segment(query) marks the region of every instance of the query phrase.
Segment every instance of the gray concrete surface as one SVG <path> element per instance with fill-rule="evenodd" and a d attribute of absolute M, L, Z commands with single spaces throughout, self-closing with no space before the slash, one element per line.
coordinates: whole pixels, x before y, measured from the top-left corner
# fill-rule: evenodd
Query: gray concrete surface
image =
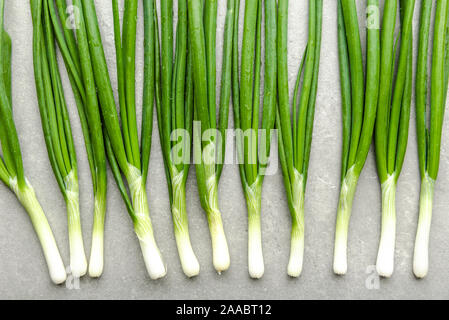
<path fill-rule="evenodd" d="M 51 283 L 39 244 L 26 214 L 12 193 L 1 186 L 0 198 L 0 298 L 53 299 L 241 299 L 354 299 L 449 298 L 449 220 L 447 216 L 449 207 L 449 153 L 448 144 L 449 128 L 447 120 L 444 129 L 440 176 L 437 184 L 430 247 L 430 271 L 427 278 L 417 281 L 412 274 L 412 255 L 418 212 L 419 180 L 415 127 L 413 110 L 408 151 L 397 195 L 397 234 L 395 272 L 391 279 L 381 279 L 378 287 L 367 285 L 372 280 L 380 230 L 380 189 L 375 166 L 374 155 L 371 150 L 361 178 L 354 205 L 349 237 L 349 270 L 345 277 L 337 277 L 332 272 L 333 237 L 340 176 L 341 120 L 336 27 L 336 0 L 325 0 L 322 58 L 308 190 L 306 200 L 306 242 L 304 270 L 300 279 L 290 279 L 286 273 L 289 251 L 290 221 L 280 172 L 265 179 L 263 198 L 263 242 L 266 265 L 265 277 L 257 281 L 249 279 L 247 271 L 247 234 L 246 209 L 236 165 L 225 166 L 220 188 L 220 203 L 231 254 L 231 269 L 218 276 L 212 266 L 210 239 L 205 216 L 200 207 L 194 172 L 189 173 L 187 200 L 192 243 L 201 265 L 200 277 L 188 280 L 182 273 L 173 236 L 167 191 L 157 130 L 154 130 L 148 191 L 150 208 L 158 242 L 168 266 L 168 275 L 164 280 L 152 281 L 148 278 L 132 225 L 111 175 L 109 181 L 104 274 L 100 279 L 82 278 L 78 290 L 69 290 L 65 285 L 55 286 Z M 22 147 L 27 175 L 34 186 L 54 231 L 65 264 L 69 258 L 65 207 L 49 164 L 42 134 L 34 86 L 32 56 L 32 26 L 28 0 L 7 0 L 6 5 L 6 28 L 13 40 L 13 97 L 16 123 Z M 80 174 L 82 221 L 86 252 L 90 251 L 92 215 L 92 187 L 79 122 L 64 70 L 64 81 L 77 148 Z M 294 84 L 297 69 L 307 34 L 307 0 L 290 1 L 289 51 L 290 87 Z M 109 1 L 96 0 L 103 39 L 114 87 L 116 83 L 111 5 Z M 137 98 L 141 102 L 142 64 L 142 8 L 139 8 Z M 221 67 L 221 48 L 226 0 L 219 0 L 217 64 Z M 358 1 L 361 24 L 365 1 Z M 415 33 L 419 18 L 419 0 L 415 14 Z"/>

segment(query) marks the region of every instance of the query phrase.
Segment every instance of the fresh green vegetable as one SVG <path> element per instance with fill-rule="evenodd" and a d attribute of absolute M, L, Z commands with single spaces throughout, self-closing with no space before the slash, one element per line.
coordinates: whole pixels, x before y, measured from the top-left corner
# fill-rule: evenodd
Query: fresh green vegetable
<path fill-rule="evenodd" d="M 240 1 L 228 1 L 235 13 L 233 31 L 233 35 L 232 56 L 233 96 L 234 120 L 237 131 L 237 149 L 243 162 L 239 167 L 241 180 L 246 200 L 248 213 L 248 261 L 249 273 L 252 278 L 262 278 L 264 271 L 264 265 L 261 236 L 261 207 L 262 187 L 271 147 L 271 131 L 275 124 L 277 89 L 276 33 L 277 29 L 276 16 L 276 0 L 265 0 L 265 78 L 262 125 L 262 139 L 259 143 L 258 135 L 260 124 L 259 114 L 260 106 L 260 100 L 262 29 L 262 19 L 263 5 L 261 0 L 245 2 L 243 41 L 241 63 L 239 67 L 238 38 L 238 21 L 240 5 Z M 242 73 L 239 79 L 239 69 Z M 226 30 L 231 33 L 232 28 Z"/>
<path fill-rule="evenodd" d="M 25 176 L 24 171 L 19 141 L 13 118 L 11 91 L 11 40 L 4 28 L 3 18 L 4 16 L 4 0 L 0 0 L 0 140 L 2 149 L 3 157 L 0 157 L 0 180 L 15 193 L 17 197 L 28 213 L 34 228 L 40 241 L 49 270 L 52 281 L 57 284 L 63 283 L 66 279 L 66 272 L 51 229 L 43 210 L 37 199 L 33 188 Z M 41 8 L 38 2 L 34 2 L 35 7 L 34 13 L 41 13 Z M 38 36 L 41 33 L 36 30 L 34 36 Z"/>
<path fill-rule="evenodd" d="M 106 209 L 106 193 L 107 189 L 106 158 L 98 100 L 91 62 L 87 47 L 83 47 L 84 43 L 80 40 L 77 44 L 74 31 L 75 28 L 79 39 L 85 38 L 85 30 L 71 25 L 66 22 L 70 21 L 68 8 L 64 0 L 49 1 L 45 0 L 44 7 L 49 14 L 48 33 L 53 35 L 59 47 L 65 63 L 75 100 L 80 120 L 90 167 L 94 191 L 94 217 L 92 237 L 92 245 L 89 264 L 89 276 L 98 277 L 103 273 L 104 259 L 103 255 L 104 247 L 104 225 Z M 79 21 L 73 21 L 76 25 Z"/>
<path fill-rule="evenodd" d="M 416 277 L 423 278 L 428 274 L 428 251 L 434 189 L 438 174 L 439 166 L 442 131 L 448 85 L 449 67 L 449 39 L 448 22 L 449 0 L 436 1 L 436 10 L 434 26 L 432 60 L 430 83 L 427 82 L 428 73 L 429 39 L 432 10 L 434 1 L 423 1 L 421 7 L 421 16 L 419 38 L 418 58 L 416 76 L 416 101 L 417 127 L 419 162 L 421 177 L 421 190 L 419 218 L 415 244 L 413 270 Z M 430 106 L 428 106 L 428 92 L 430 92 Z M 430 116 L 427 115 L 430 109 Z"/>
<path fill-rule="evenodd" d="M 334 272 L 341 275 L 347 273 L 347 244 L 348 230 L 353 201 L 359 177 L 365 163 L 371 143 L 374 127 L 378 103 L 380 63 L 379 0 L 368 0 L 367 6 L 367 48 L 366 83 L 366 94 L 365 90 L 365 79 L 356 3 L 355 0 L 338 0 L 338 42 L 343 114 L 343 132 L 342 175 L 340 197 L 337 215 L 334 254 Z"/>
<path fill-rule="evenodd" d="M 77 277 L 83 276 L 87 271 L 87 262 L 84 250 L 80 217 L 78 172 L 75 148 L 69 118 L 56 56 L 56 49 L 53 28 L 49 11 L 48 0 L 32 0 L 40 4 L 31 4 L 33 11 L 33 28 L 36 30 L 33 47 L 35 77 L 39 108 L 46 145 L 51 165 L 67 206 L 68 225 L 70 249 L 70 263 L 71 273 Z"/>
<path fill-rule="evenodd" d="M 95 106 L 94 99 L 98 99 L 102 115 L 106 152 L 108 156 L 112 171 L 139 239 L 146 266 L 151 278 L 156 279 L 162 277 L 167 273 L 159 250 L 156 244 L 150 217 L 145 187 L 147 178 L 151 141 L 153 103 L 150 99 L 155 84 L 151 78 L 151 73 L 146 72 L 145 86 L 144 90 L 145 94 L 143 109 L 145 115 L 142 122 L 142 137 L 140 145 L 138 139 L 135 107 L 135 52 L 137 13 L 137 0 L 126 1 L 125 6 L 123 29 L 123 35 L 120 34 L 119 10 L 117 1 L 112 1 L 114 17 L 114 27 L 116 42 L 117 66 L 120 106 L 120 118 L 117 111 L 101 38 L 94 1 L 90 0 L 74 0 L 73 5 L 77 8 L 76 37 L 81 67 L 88 101 L 87 106 Z M 67 43 L 69 48 L 77 47 L 69 36 Z M 122 173 L 128 183 L 130 196 L 123 181 Z M 73 75 L 74 81 L 78 88 L 83 85 L 78 84 L 77 77 Z M 73 70 L 77 69 L 77 63 L 72 60 Z M 91 129 L 93 134 L 98 133 L 96 127 Z M 96 88 L 96 95 L 93 94 L 92 88 Z M 93 146 L 94 151 L 99 146 Z M 96 274 L 94 268 L 91 273 Z M 92 126 L 97 124 L 92 121 Z M 102 228 L 102 223 L 97 225 Z"/>
<path fill-rule="evenodd" d="M 412 24 L 415 1 L 395 0 L 386 0 L 384 9 L 381 36 L 381 47 L 379 100 L 378 105 L 375 137 L 377 165 L 382 191 L 382 223 L 381 236 L 377 260 L 377 271 L 381 276 L 388 277 L 392 275 L 394 267 L 394 258 L 396 217 L 395 206 L 396 188 L 403 164 L 407 147 L 412 89 L 412 69 L 413 65 L 412 38 Z M 401 35 L 399 56 L 396 60 L 395 53 L 394 34 L 397 15 L 397 10 L 399 3 L 401 11 Z M 394 80 L 394 76 L 395 66 L 397 66 L 397 76 Z"/>
<path fill-rule="evenodd" d="M 225 131 L 228 125 L 229 105 L 231 90 L 231 84 L 232 64 L 229 60 L 232 52 L 232 39 L 235 13 L 234 8 L 234 1 L 228 0 L 225 37 L 223 48 L 224 52 L 224 62 L 222 67 L 221 90 L 218 125 L 217 123 L 215 102 L 216 74 L 215 44 L 216 36 L 217 0 L 188 0 L 188 26 L 189 46 L 191 54 L 192 72 L 192 77 L 194 89 L 194 121 L 201 124 L 201 129 L 195 128 L 193 132 L 194 159 L 201 205 L 206 212 L 212 241 L 213 253 L 213 261 L 215 268 L 219 273 L 228 269 L 230 264 L 229 250 L 224 232 L 222 220 L 218 205 L 218 184 L 223 167 L 225 144 Z"/>
<path fill-rule="evenodd" d="M 288 274 L 293 277 L 297 277 L 302 273 L 304 246 L 304 202 L 311 148 L 319 69 L 321 46 L 323 0 L 309 0 L 309 21 L 308 42 L 306 50 L 300 66 L 295 87 L 292 105 L 290 105 L 288 82 L 287 46 L 288 20 L 288 0 L 280 0 L 278 8 L 278 45 L 277 49 L 279 104 L 279 109 L 277 119 L 277 127 L 279 131 L 279 152 L 289 208 L 292 219 L 291 244 L 290 258 L 288 266 Z M 300 85 L 303 76 L 301 91 Z"/>
<path fill-rule="evenodd" d="M 186 183 L 190 165 L 190 151 L 192 143 L 193 105 L 192 58 L 188 49 L 187 0 L 178 0 L 178 20 L 176 38 L 175 58 L 173 62 L 173 5 L 172 1 L 161 2 L 162 29 L 162 52 L 160 52 L 156 10 L 154 0 L 144 0 L 145 33 L 145 53 L 146 61 L 145 65 L 149 67 L 154 66 L 150 60 L 156 58 L 155 69 L 147 69 L 150 75 L 156 72 L 156 104 L 160 141 L 163 151 L 163 156 L 168 187 L 175 235 L 179 255 L 184 273 L 190 278 L 199 274 L 200 267 L 191 245 L 186 207 Z M 151 41 L 156 32 L 155 43 Z M 162 56 L 162 68 L 160 64 L 160 56 Z"/>
<path fill-rule="evenodd" d="M 116 109 L 106 63 L 95 13 L 95 7 L 92 1 L 83 1 L 89 41 L 97 43 L 101 46 L 90 46 L 91 52 L 94 62 L 94 70 L 97 86 L 105 94 L 100 94 L 100 103 L 108 139 L 107 150 L 114 175 L 122 194 L 134 224 L 135 231 L 139 239 L 142 251 L 148 272 L 152 279 L 156 279 L 166 276 L 166 267 L 156 243 L 149 213 L 147 196 L 145 188 L 147 181 L 153 121 L 154 89 L 154 71 L 155 60 L 154 55 L 145 56 L 144 98 L 142 108 L 143 112 L 140 147 L 137 128 L 135 97 L 135 55 L 138 0 L 125 1 L 122 29 L 120 27 L 119 8 L 117 0 L 113 0 L 114 26 L 116 53 L 121 127 Z M 132 202 L 124 189 L 124 184 L 121 173 L 125 176 L 129 186 Z M 146 33 L 146 44 L 155 42 L 155 33 Z M 129 210 L 131 202 L 133 210 Z"/>

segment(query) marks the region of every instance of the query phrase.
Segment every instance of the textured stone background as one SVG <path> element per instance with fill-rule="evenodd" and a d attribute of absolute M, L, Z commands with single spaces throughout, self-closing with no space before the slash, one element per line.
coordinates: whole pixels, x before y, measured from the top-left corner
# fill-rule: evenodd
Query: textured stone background
<path fill-rule="evenodd" d="M 430 272 L 425 280 L 416 280 L 412 273 L 412 255 L 418 213 L 419 181 L 414 115 L 413 110 L 408 151 L 397 194 L 397 226 L 396 269 L 392 278 L 380 280 L 380 289 L 368 290 L 366 283 L 376 259 L 380 225 L 380 188 L 375 168 L 374 153 L 370 153 L 357 190 L 350 230 L 348 275 L 338 278 L 332 272 L 333 237 L 340 176 L 341 120 L 336 27 L 336 0 L 325 0 L 322 57 L 310 174 L 306 204 L 306 244 L 304 270 L 300 279 L 290 279 L 286 274 L 289 250 L 290 223 L 280 171 L 265 180 L 263 198 L 263 240 L 266 268 L 264 279 L 256 281 L 249 279 L 247 271 L 247 235 L 246 208 L 236 165 L 226 165 L 220 187 L 220 204 L 231 252 L 231 269 L 219 277 L 212 267 L 210 240 L 205 216 L 200 207 L 194 173 L 191 169 L 188 185 L 187 201 L 192 242 L 202 268 L 199 278 L 186 279 L 180 267 L 172 229 L 168 198 L 157 130 L 154 131 L 148 191 L 151 212 L 158 242 L 168 266 L 168 275 L 164 280 L 152 281 L 147 276 L 137 240 L 133 232 L 132 225 L 111 175 L 109 180 L 108 209 L 106 225 L 105 262 L 104 276 L 97 280 L 82 278 L 79 290 L 69 290 L 64 286 L 54 286 L 50 281 L 39 244 L 26 214 L 13 195 L 2 187 L 0 194 L 0 298 L 87 299 L 117 298 L 134 299 L 201 299 L 218 298 L 231 299 L 248 298 L 300 299 L 323 298 L 388 299 L 411 298 L 448 298 L 449 272 L 449 220 L 447 216 L 449 205 L 449 153 L 447 140 L 449 129 L 446 123 L 444 130 L 440 176 L 437 184 L 431 238 Z M 65 207 L 48 161 L 40 124 L 33 77 L 32 52 L 32 26 L 28 0 L 8 0 L 6 4 L 6 28 L 13 40 L 13 86 L 15 118 L 23 151 L 26 172 L 36 190 L 54 231 L 64 262 L 68 263 L 68 246 Z M 86 252 L 89 253 L 92 218 L 92 193 L 89 171 L 79 123 L 68 82 L 65 77 L 66 94 L 69 105 L 78 154 L 80 177 L 82 220 Z M 290 86 L 293 86 L 301 54 L 304 48 L 307 31 L 307 0 L 290 0 L 289 52 Z M 114 88 L 116 83 L 111 4 L 108 0 L 96 0 L 100 25 Z M 141 7 L 139 13 L 137 77 L 137 100 L 141 102 L 143 24 Z M 221 67 L 221 48 L 226 0 L 219 0 L 217 64 Z M 420 1 L 416 1 L 415 28 L 418 23 Z M 365 1 L 358 1 L 361 24 Z"/>

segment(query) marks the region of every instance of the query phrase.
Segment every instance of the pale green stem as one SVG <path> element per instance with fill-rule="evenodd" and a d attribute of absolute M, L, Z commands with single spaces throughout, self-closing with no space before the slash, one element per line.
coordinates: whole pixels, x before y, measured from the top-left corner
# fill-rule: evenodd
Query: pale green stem
<path fill-rule="evenodd" d="M 420 207 L 419 218 L 414 251 L 413 271 L 416 277 L 421 278 L 425 277 L 428 272 L 428 263 L 429 255 L 428 251 L 429 247 L 429 238 L 431 223 L 435 181 L 426 174 L 423 178 L 421 184 Z"/>
<path fill-rule="evenodd" d="M 207 194 L 206 202 L 207 206 L 206 211 L 210 232 L 212 242 L 213 258 L 213 263 L 216 270 L 219 274 L 229 268 L 230 264 L 230 259 L 228 247 L 221 216 L 218 206 L 218 191 L 217 193 L 218 185 L 214 174 L 206 180 Z"/>
<path fill-rule="evenodd" d="M 89 263 L 89 277 L 100 277 L 103 271 L 104 265 L 104 225 L 106 209 L 106 202 L 104 196 L 96 195 L 94 202 L 94 218 L 92 234 L 92 241 L 90 258 Z"/>
<path fill-rule="evenodd" d="M 396 232 L 396 208 L 395 204 L 396 198 L 396 176 L 395 174 L 389 175 L 386 181 L 382 183 L 382 220 L 381 235 L 376 266 L 378 274 L 384 277 L 389 277 L 393 274 L 394 266 L 395 236 Z"/>
<path fill-rule="evenodd" d="M 50 277 L 55 284 L 63 283 L 67 278 L 66 271 L 57 246 L 56 242 L 49 224 L 40 204 L 37 199 L 34 190 L 31 185 L 27 182 L 27 185 L 19 190 L 16 178 L 10 180 L 10 184 L 11 188 L 15 193 L 21 203 L 27 211 L 42 247 L 45 258 L 48 266 Z"/>
<path fill-rule="evenodd" d="M 82 232 L 80 216 L 79 197 L 79 186 L 75 171 L 72 170 L 65 179 L 66 191 L 66 200 L 68 224 L 68 230 L 70 249 L 70 267 L 72 275 L 76 277 L 80 277 L 86 274 L 87 270 L 87 262 L 84 250 L 84 248 Z"/>
<path fill-rule="evenodd" d="M 303 266 L 304 246 L 304 232 L 305 228 L 304 213 L 304 197 L 305 199 L 304 190 L 304 177 L 294 168 L 294 173 L 295 175 L 292 181 L 293 212 L 291 213 L 292 217 L 291 242 L 290 255 L 288 267 L 288 275 L 292 277 L 298 277 L 301 275 Z"/>
<path fill-rule="evenodd" d="M 348 230 L 352 209 L 352 207 L 358 181 L 358 177 L 355 173 L 354 167 L 351 167 L 347 173 L 341 187 L 339 204 L 338 207 L 336 227 L 334 254 L 334 263 L 333 268 L 335 274 L 342 275 L 346 274 L 347 270 L 347 248 Z"/>
<path fill-rule="evenodd" d="M 144 181 L 138 169 L 129 164 L 127 179 L 132 197 L 132 202 L 136 219 L 134 223 L 135 232 L 138 237 L 147 270 L 151 279 L 158 279 L 164 277 L 166 274 L 167 270 L 161 254 L 156 242 L 150 217 L 147 196 Z"/>
<path fill-rule="evenodd" d="M 262 246 L 261 227 L 261 197 L 262 189 L 260 180 L 258 177 L 252 186 L 246 186 L 245 194 L 248 213 L 248 268 L 251 279 L 252 278 L 258 279 L 262 277 L 264 273 L 264 262 Z"/>
<path fill-rule="evenodd" d="M 172 170 L 175 174 L 172 182 L 173 190 L 172 219 L 173 219 L 175 237 L 182 268 L 186 276 L 191 277 L 197 276 L 200 270 L 200 266 L 192 247 L 189 234 L 189 229 L 186 208 L 186 203 L 185 184 L 183 183 L 184 177 L 184 173 L 176 173 L 176 169 Z"/>

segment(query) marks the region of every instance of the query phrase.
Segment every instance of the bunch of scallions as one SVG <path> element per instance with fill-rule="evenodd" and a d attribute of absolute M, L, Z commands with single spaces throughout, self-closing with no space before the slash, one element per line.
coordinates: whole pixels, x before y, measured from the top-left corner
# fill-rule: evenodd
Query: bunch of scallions
<path fill-rule="evenodd" d="M 192 55 L 188 47 L 188 41 L 187 0 L 178 0 L 178 18 L 175 43 L 175 55 L 173 60 L 173 1 L 161 1 L 161 39 L 159 43 L 158 23 L 154 0 L 145 0 L 144 5 L 145 33 L 145 64 L 151 66 L 151 59 L 156 59 L 155 70 L 146 70 L 150 72 L 155 72 L 156 94 L 156 106 L 160 141 L 162 150 L 173 221 L 174 232 L 182 268 L 186 276 L 191 277 L 198 275 L 200 270 L 200 266 L 191 245 L 186 207 L 186 183 L 190 166 L 192 139 L 193 117 Z M 149 36 L 156 33 L 154 37 Z M 150 40 L 155 39 L 155 43 Z"/>
<path fill-rule="evenodd" d="M 86 111 L 88 129 L 91 133 L 92 144 L 91 153 L 94 161 L 91 165 L 91 171 L 98 167 L 103 171 L 102 147 L 100 143 L 101 131 L 98 120 L 96 110 L 101 110 L 101 115 L 106 152 L 114 176 L 137 234 L 148 273 L 153 280 L 165 276 L 166 268 L 155 240 L 147 202 L 146 188 L 151 142 L 154 87 L 154 59 L 150 56 L 145 65 L 145 75 L 141 140 L 139 145 L 136 115 L 135 88 L 135 55 L 138 0 L 125 1 L 123 28 L 120 27 L 120 21 L 118 1 L 112 1 L 116 50 L 119 100 L 120 104 L 120 117 L 117 111 L 97 18 L 94 0 L 74 0 L 72 5 L 76 8 L 75 19 L 76 40 L 68 29 L 64 28 L 65 42 L 58 40 L 69 74 L 75 96 L 79 98 Z M 90 274 L 98 277 L 102 270 L 102 241 L 104 222 L 104 213 L 94 219 L 94 239 L 99 241 L 92 247 Z M 106 191 L 103 177 L 101 173 L 94 180 L 94 187 L 101 192 Z M 60 17 L 65 17 L 66 3 L 62 0 L 56 0 Z M 154 43 L 154 34 L 150 33 L 149 43 Z M 126 179 L 130 193 L 129 196 L 123 177 Z M 74 57 L 79 59 L 79 66 Z M 92 139 L 96 134 L 98 139 Z"/>
<path fill-rule="evenodd" d="M 194 90 L 194 121 L 201 124 L 201 128 L 194 128 L 193 135 L 194 160 L 196 168 L 196 173 L 201 205 L 206 213 L 212 241 L 213 257 L 213 263 L 215 268 L 219 273 L 228 269 L 230 264 L 230 257 L 218 203 L 218 183 L 222 172 L 223 166 L 225 143 L 225 131 L 228 125 L 229 103 L 231 93 L 232 63 L 230 59 L 232 52 L 235 18 L 234 1 L 228 0 L 227 5 L 227 12 L 223 50 L 224 61 L 222 67 L 219 113 L 218 122 L 216 112 L 216 46 L 217 12 L 217 0 L 187 0 L 188 6 L 188 33 L 192 67 L 192 79 Z"/>
<path fill-rule="evenodd" d="M 33 0 L 31 4 L 34 11 L 40 10 L 45 28 L 46 37 L 51 37 L 47 42 L 50 47 L 55 38 L 65 64 L 78 111 L 90 168 L 94 192 L 94 216 L 91 249 L 88 272 L 91 277 L 98 277 L 102 274 L 104 265 L 104 226 L 106 207 L 107 176 L 106 171 L 106 158 L 100 111 L 96 87 L 88 45 L 85 25 L 76 20 L 78 11 L 74 14 L 75 20 L 71 19 L 71 12 L 65 0 L 50 1 L 46 0 Z M 36 74 L 37 84 L 42 84 L 38 74 Z M 40 103 L 42 108 L 46 107 L 43 99 Z M 51 148 L 51 140 L 46 144 Z M 35 32 L 41 27 L 36 25 Z M 37 61 L 35 67 L 40 67 Z M 35 54 L 40 53 L 36 50 Z"/>
<path fill-rule="evenodd" d="M 79 190 L 76 154 L 61 78 L 58 67 L 56 52 L 55 40 L 49 7 L 54 5 L 52 1 L 32 0 L 31 5 L 34 31 L 33 38 L 33 48 L 35 79 L 38 101 L 45 141 L 51 165 L 67 206 L 68 230 L 70 249 L 70 265 L 71 273 L 77 277 L 83 276 L 87 271 L 87 261 L 85 256 L 80 217 Z"/>
<path fill-rule="evenodd" d="M 155 83 L 155 57 L 151 49 L 146 51 L 144 73 L 141 136 L 140 145 L 138 134 L 136 115 L 135 86 L 135 67 L 136 35 L 138 0 L 125 1 L 122 25 L 120 28 L 120 21 L 118 0 L 113 0 L 112 4 L 114 19 L 114 27 L 120 111 L 120 118 L 115 107 L 115 103 L 99 32 L 88 32 L 91 53 L 97 86 L 100 92 L 100 102 L 107 139 L 106 148 L 109 159 L 115 178 L 134 224 L 135 231 L 139 239 L 144 259 L 150 278 L 157 279 L 166 276 L 166 268 L 155 239 L 149 212 L 146 190 L 153 124 L 153 114 Z M 88 30 L 98 30 L 94 2 L 90 1 L 83 1 L 83 7 Z M 155 43 L 156 32 L 146 30 L 145 42 L 147 46 Z M 126 178 L 130 192 L 131 199 L 126 191 L 122 175 Z M 147 14 L 151 6 L 151 2 L 146 2 L 145 7 Z"/>
<path fill-rule="evenodd" d="M 28 213 L 41 244 L 48 267 L 51 279 L 54 283 L 59 284 L 66 280 L 66 271 L 63 263 L 51 229 L 43 210 L 37 199 L 33 188 L 25 176 L 24 171 L 19 141 L 13 118 L 11 90 L 11 40 L 4 28 L 4 0 L 0 0 L 0 139 L 3 157 L 0 157 L 0 180 L 15 193 L 17 197 Z"/>
<path fill-rule="evenodd" d="M 265 10 L 261 1 L 245 1 L 245 8 L 241 62 L 239 66 L 238 38 L 238 26 L 240 6 L 240 1 L 233 1 L 235 16 L 233 43 L 232 68 L 234 121 L 237 132 L 237 149 L 239 153 L 239 166 L 241 182 L 245 196 L 248 213 L 248 268 L 251 278 L 261 278 L 265 271 L 262 248 L 261 218 L 262 185 L 267 167 L 270 154 L 271 132 L 274 126 L 276 115 L 276 78 L 277 72 L 276 45 L 276 1 L 272 0 L 265 1 Z M 259 140 L 260 112 L 261 104 L 260 100 L 262 40 L 262 11 L 265 12 L 265 70 L 264 74 L 265 82 L 260 141 Z"/>
<path fill-rule="evenodd" d="M 435 5 L 435 1 L 421 1 L 421 19 L 420 24 L 418 58 L 416 76 L 416 118 L 418 142 L 419 164 L 421 176 L 421 191 L 419 217 L 414 253 L 413 271 L 416 277 L 423 278 L 428 274 L 429 239 L 435 183 L 437 179 L 439 167 L 442 132 L 448 86 L 449 68 L 449 0 L 436 1 L 435 18 L 433 36 L 433 49 L 430 55 L 429 50 L 430 29 L 432 10 Z M 431 54 L 431 67 L 430 84 L 428 80 L 428 58 Z M 428 92 L 431 96 L 428 102 Z"/>
<path fill-rule="evenodd" d="M 367 40 L 366 79 L 364 70 L 356 1 L 352 0 L 338 0 L 338 44 L 342 100 L 343 128 L 343 145 L 341 175 L 341 186 L 336 225 L 333 272 L 341 275 L 347 273 L 347 244 L 348 230 L 353 201 L 359 177 L 364 166 L 372 140 L 378 103 L 380 64 L 380 17 L 379 0 L 367 0 L 367 22 L 366 26 Z"/>
<path fill-rule="evenodd" d="M 291 245 L 290 259 L 288 266 L 288 276 L 297 277 L 302 273 L 304 246 L 304 203 L 312 141 L 313 128 L 318 82 L 321 46 L 322 16 L 323 0 L 309 0 L 309 24 L 307 48 L 302 60 L 297 77 L 292 104 L 290 107 L 288 80 L 287 44 L 288 24 L 288 0 L 279 0 L 278 5 L 278 33 L 277 50 L 279 106 L 277 117 L 277 124 L 279 139 L 279 154 L 290 213 L 292 218 Z"/>
<path fill-rule="evenodd" d="M 277 40 L 276 9 L 276 1 L 272 0 L 265 1 L 265 10 L 261 1 L 245 1 L 245 5 L 241 63 L 239 67 L 238 36 L 238 29 L 240 1 L 233 1 L 235 15 L 234 24 L 232 67 L 234 121 L 237 132 L 237 149 L 239 153 L 239 170 L 247 206 L 248 218 L 248 265 L 249 273 L 252 278 L 261 278 L 264 273 L 264 265 L 261 234 L 261 208 L 262 186 L 270 154 L 271 132 L 275 124 L 277 88 L 277 70 L 276 47 Z M 265 70 L 264 74 L 265 82 L 261 129 L 261 141 L 259 141 L 260 113 L 261 62 L 262 44 L 262 12 L 265 12 Z"/>
<path fill-rule="evenodd" d="M 413 44 L 412 39 L 413 35 L 412 25 L 415 2 L 414 0 L 386 0 L 384 8 L 381 32 L 380 81 L 377 116 L 375 130 L 376 159 L 382 192 L 382 219 L 381 236 L 376 265 L 378 274 L 385 277 L 390 277 L 394 269 L 394 260 L 396 217 L 396 208 L 395 201 L 397 184 L 404 161 L 407 145 L 409 129 L 410 111 L 412 92 Z M 401 26 L 400 39 L 395 43 L 394 35 L 398 11 L 400 7 Z M 400 53 L 396 59 L 396 46 L 399 46 Z M 394 78 L 395 69 L 398 77 Z"/>

